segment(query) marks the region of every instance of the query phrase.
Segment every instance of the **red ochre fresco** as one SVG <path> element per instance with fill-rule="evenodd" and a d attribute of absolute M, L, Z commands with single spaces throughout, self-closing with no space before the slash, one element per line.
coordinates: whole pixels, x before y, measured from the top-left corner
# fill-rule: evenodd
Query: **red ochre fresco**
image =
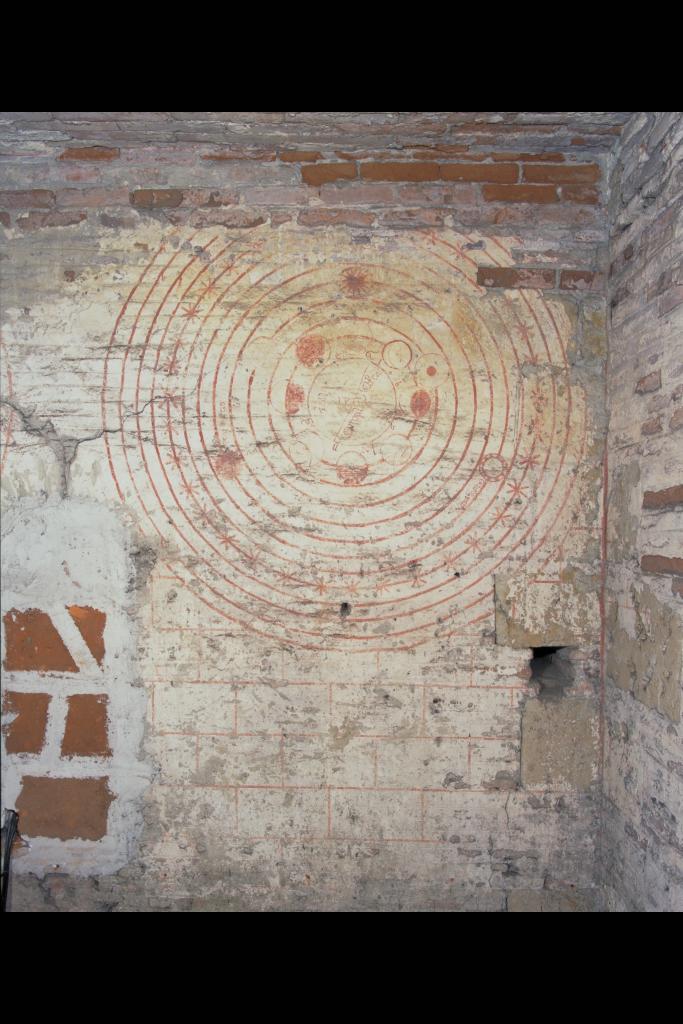
<path fill-rule="evenodd" d="M 16 806 L 20 819 L 22 836 L 56 838 L 61 840 L 78 839 L 94 841 L 102 839 L 107 831 L 108 810 L 115 795 L 110 791 L 108 778 L 54 778 L 25 776 L 22 780 L 22 787 Z"/>
<path fill-rule="evenodd" d="M 104 633 L 106 622 L 106 613 L 88 606 L 71 605 L 67 609 L 98 665 L 102 666 L 105 654 Z"/>
<path fill-rule="evenodd" d="M 2 665 L 6 671 L 36 671 L 41 673 L 58 672 L 77 673 L 79 670 L 47 613 L 34 608 L 23 611 L 12 609 L 4 615 L 6 646 L 6 654 Z"/>
<path fill-rule="evenodd" d="M 15 716 L 12 720 L 3 724 L 3 729 L 6 739 L 6 753 L 11 754 L 38 754 L 43 749 L 47 725 L 48 708 L 51 698 L 49 694 L 11 692 L 4 693 L 3 706 L 3 717 Z"/>
<path fill-rule="evenodd" d="M 305 401 L 305 394 L 304 390 L 301 386 L 288 382 L 286 390 L 285 404 L 288 415 L 295 415 L 299 412 Z"/>
<path fill-rule="evenodd" d="M 566 348 L 571 328 L 562 310 L 541 292 L 502 293 L 481 304 L 476 262 L 466 251 L 481 241 L 470 235 L 434 236 L 426 232 L 407 235 L 401 256 L 373 253 L 367 264 L 339 268 L 336 248 L 317 261 L 283 260 L 281 249 L 268 253 L 264 240 L 202 239 L 203 260 L 191 249 L 161 248 L 145 269 L 118 317 L 106 361 L 103 406 L 105 428 L 122 433 L 123 445 L 105 436 L 111 470 L 121 500 L 134 502 L 155 534 L 188 554 L 168 568 L 214 612 L 258 634 L 315 650 L 395 650 L 484 629 L 493 612 L 489 582 L 522 552 L 542 568 L 545 550 L 557 550 L 569 527 L 569 510 L 579 490 L 577 472 L 587 443 L 585 411 L 570 380 Z M 487 240 L 486 264 L 509 267 L 515 240 Z M 239 474 L 226 478 L 214 457 L 218 445 L 241 458 Z M 351 593 L 353 610 L 340 627 L 338 609 Z M 126 419 L 127 402 L 146 409 L 144 416 Z M 538 381 L 522 374 L 524 365 L 539 366 Z M 181 315 L 188 303 L 197 311 L 192 320 Z"/>
<path fill-rule="evenodd" d="M 306 367 L 310 367 L 321 361 L 323 357 L 325 349 L 324 339 L 318 336 L 309 336 L 303 338 L 297 343 L 296 350 L 298 360 Z"/>

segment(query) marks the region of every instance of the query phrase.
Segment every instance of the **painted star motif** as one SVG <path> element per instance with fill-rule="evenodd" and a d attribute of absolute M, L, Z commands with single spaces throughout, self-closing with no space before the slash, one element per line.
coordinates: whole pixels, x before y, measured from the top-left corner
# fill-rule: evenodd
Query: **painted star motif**
<path fill-rule="evenodd" d="M 520 483 L 512 483 L 512 482 L 507 485 L 508 490 L 514 498 L 521 497 L 528 497 L 528 492 L 526 486 Z"/>
<path fill-rule="evenodd" d="M 178 373 L 178 366 L 177 353 L 174 352 L 172 356 L 164 363 L 161 369 L 165 373 L 170 376 L 176 376 Z"/>
<path fill-rule="evenodd" d="M 363 297 L 368 291 L 370 282 L 368 272 L 364 269 L 360 267 L 349 267 L 344 270 L 342 274 L 342 289 L 348 297 L 355 298 Z"/>
<path fill-rule="evenodd" d="M 182 318 L 186 318 L 191 319 L 196 318 L 199 314 L 199 304 L 198 302 L 193 305 L 189 306 L 183 306 L 184 311 L 181 315 Z"/>

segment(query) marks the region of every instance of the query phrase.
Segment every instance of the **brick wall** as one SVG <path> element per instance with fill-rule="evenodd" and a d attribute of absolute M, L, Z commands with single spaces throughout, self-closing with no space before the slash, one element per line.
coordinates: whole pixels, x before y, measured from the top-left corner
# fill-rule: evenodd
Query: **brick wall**
<path fill-rule="evenodd" d="M 611 414 L 609 441 L 610 485 L 608 551 L 608 578 L 604 873 L 610 886 L 610 909 L 630 911 L 680 911 L 683 907 L 683 747 L 681 726 L 683 558 L 681 549 L 683 494 L 683 285 L 681 274 L 681 150 L 683 135 L 680 112 L 638 113 L 627 126 L 613 174 L 611 209 L 611 321 L 609 387 Z"/>
<path fill-rule="evenodd" d="M 2 498 L 12 515 L 45 523 L 29 542 L 58 584 L 38 600 L 21 552 L 13 564 L 4 613 L 85 607 L 120 616 L 134 657 L 124 670 L 107 653 L 87 687 L 67 685 L 64 667 L 34 664 L 26 676 L 15 665 L 6 627 L 8 801 L 19 799 L 28 844 L 16 859 L 15 909 L 580 909 L 596 905 L 595 845 L 599 826 L 601 612 L 607 241 L 606 170 L 625 115 L 443 115 L 4 114 L 0 214 L 4 230 Z M 101 527 L 101 552 L 119 582 L 92 598 L 94 563 L 75 532 L 67 558 L 52 519 L 81 521 L 85 506 L 113 518 L 124 539 Z M 95 827 L 52 836 L 39 813 L 47 781 L 67 789 L 87 778 Z M 557 651 L 530 671 L 532 648 Z M 77 628 L 61 638 L 74 662 Z"/>

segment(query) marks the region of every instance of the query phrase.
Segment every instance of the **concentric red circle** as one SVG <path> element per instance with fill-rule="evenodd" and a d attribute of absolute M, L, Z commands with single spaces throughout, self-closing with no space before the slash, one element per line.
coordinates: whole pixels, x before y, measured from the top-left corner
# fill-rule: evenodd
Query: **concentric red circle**
<path fill-rule="evenodd" d="M 138 508 L 143 524 L 179 553 L 170 570 L 214 611 L 257 633 L 302 647 L 353 651 L 395 649 L 484 628 L 491 616 L 493 575 L 519 563 L 542 565 L 551 538 L 562 536 L 585 442 L 585 416 L 570 381 L 563 310 L 535 292 L 486 294 L 476 285 L 476 267 L 460 236 L 406 235 L 399 253 L 378 251 L 363 263 L 324 251 L 325 240 L 292 232 L 286 247 L 257 232 L 249 239 L 201 234 L 167 242 L 145 268 L 114 325 L 106 363 L 102 405 L 110 465 L 120 499 Z M 502 243 L 488 239 L 485 260 L 508 264 L 511 253 Z M 340 620 L 340 602 L 351 604 L 351 613 Z"/>

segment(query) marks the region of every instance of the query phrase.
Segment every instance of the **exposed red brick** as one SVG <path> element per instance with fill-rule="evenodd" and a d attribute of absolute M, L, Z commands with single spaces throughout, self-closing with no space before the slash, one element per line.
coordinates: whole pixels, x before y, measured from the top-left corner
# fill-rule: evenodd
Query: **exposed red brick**
<path fill-rule="evenodd" d="M 68 606 L 68 611 L 96 661 L 101 666 L 105 655 L 104 632 L 106 621 L 106 613 L 88 606 L 74 606 Z"/>
<path fill-rule="evenodd" d="M 95 146 L 87 147 L 71 147 L 62 152 L 59 157 L 60 160 L 93 161 L 106 161 L 116 159 L 120 157 L 120 149 L 115 147 Z"/>
<path fill-rule="evenodd" d="M 573 186 L 566 185 L 561 187 L 561 193 L 562 199 L 571 202 L 586 205 L 597 205 L 601 199 L 598 190 L 590 186 L 578 185 Z"/>
<path fill-rule="evenodd" d="M 155 209 L 160 208 L 174 208 L 180 206 L 183 200 L 183 192 L 178 189 L 141 189 L 130 193 L 129 198 L 130 202 L 134 207 Z"/>
<path fill-rule="evenodd" d="M 31 231 L 49 227 L 64 227 L 76 225 L 87 219 L 87 212 L 81 211 L 54 210 L 49 212 L 42 212 L 34 211 L 17 218 L 16 226 L 25 231 Z"/>
<path fill-rule="evenodd" d="M 302 178 L 306 185 L 317 187 L 338 180 L 351 180 L 357 178 L 357 169 L 355 163 L 341 163 L 334 163 L 318 164 L 302 167 Z"/>
<path fill-rule="evenodd" d="M 0 206 L 4 208 L 12 210 L 17 209 L 49 209 L 53 207 L 55 203 L 55 192 L 43 189 L 34 189 L 32 190 L 0 191 Z"/>
<path fill-rule="evenodd" d="M 75 281 L 76 277 L 76 271 L 68 269 L 64 270 L 63 274 L 65 281 L 71 283 Z"/>
<path fill-rule="evenodd" d="M 354 226 L 371 226 L 376 220 L 375 214 L 369 212 L 356 210 L 333 210 L 317 209 L 315 210 L 301 212 L 298 217 L 298 223 L 312 227 L 339 224 Z"/>
<path fill-rule="evenodd" d="M 555 271 L 551 269 L 517 268 L 511 267 L 497 267 L 493 268 L 479 267 L 477 274 L 477 283 L 482 286 L 490 288 L 503 288 L 507 289 L 522 288 L 555 288 Z"/>
<path fill-rule="evenodd" d="M 266 149 L 255 147 L 230 147 L 232 148 L 201 155 L 201 159 L 205 161 L 237 161 L 250 160 L 266 162 L 271 162 L 275 160 L 277 155 L 275 149 Z"/>
<path fill-rule="evenodd" d="M 300 163 L 313 162 L 323 159 L 322 153 L 315 151 L 293 150 L 285 150 L 280 153 L 279 159 L 284 162 Z"/>
<path fill-rule="evenodd" d="M 650 393 L 658 390 L 662 387 L 661 374 L 661 370 L 657 370 L 641 378 L 636 385 L 635 392 L 639 394 Z"/>
<path fill-rule="evenodd" d="M 22 780 L 22 788 L 16 805 L 22 836 L 57 838 L 62 840 L 77 839 L 96 841 L 104 837 L 107 827 L 108 810 L 114 797 L 109 788 L 108 778 L 49 778 L 25 776 Z"/>
<path fill-rule="evenodd" d="M 397 152 L 390 152 L 358 150 L 354 151 L 335 151 L 335 155 L 341 160 L 350 161 L 373 160 L 396 160 L 397 156 L 404 156 L 403 151 Z"/>
<path fill-rule="evenodd" d="M 507 159 L 526 162 L 537 163 L 544 162 L 561 163 L 565 162 L 566 158 L 564 154 L 560 153 L 544 153 L 540 154 L 518 153 L 504 155 L 506 154 L 493 155 L 493 159 Z"/>
<path fill-rule="evenodd" d="M 671 558 L 663 556 L 651 555 L 644 555 L 641 559 L 641 568 L 643 572 L 654 574 L 672 575 L 680 577 L 683 576 L 683 558 Z"/>
<path fill-rule="evenodd" d="M 4 615 L 6 642 L 6 655 L 2 665 L 6 671 L 69 672 L 74 673 L 79 670 L 48 615 L 44 612 L 37 609 L 22 611 L 13 608 Z"/>
<path fill-rule="evenodd" d="M 68 696 L 68 709 L 64 734 L 61 749 L 62 756 L 68 757 L 75 756 L 111 756 L 108 735 L 107 696 L 95 694 L 80 694 Z"/>
<path fill-rule="evenodd" d="M 596 164 L 564 164 L 560 166 L 541 163 L 537 164 L 525 164 L 523 171 L 523 180 L 530 183 L 553 184 L 595 184 L 601 178 L 601 168 Z"/>
<path fill-rule="evenodd" d="M 51 697 L 47 694 L 35 693 L 6 692 L 3 701 L 3 716 L 15 715 L 14 720 L 2 726 L 6 739 L 6 750 L 8 754 L 29 753 L 37 754 L 42 750 L 45 739 L 48 709 Z"/>
<path fill-rule="evenodd" d="M 673 579 L 672 582 L 672 591 L 673 595 L 683 598 L 683 579 Z"/>
<path fill-rule="evenodd" d="M 604 276 L 598 272 L 578 270 L 562 270 L 560 277 L 560 288 L 564 290 L 595 292 L 600 292 L 604 290 L 605 284 Z"/>
<path fill-rule="evenodd" d="M 490 202 L 529 203 L 551 204 L 559 201 L 558 192 L 555 187 L 547 185 L 501 185 L 485 184 L 482 188 L 484 198 Z"/>
<path fill-rule="evenodd" d="M 683 409 L 678 409 L 673 415 L 670 422 L 669 426 L 672 431 L 680 429 L 683 425 Z"/>
<path fill-rule="evenodd" d="M 643 500 L 643 509 L 652 509 L 656 510 L 661 509 L 674 508 L 683 504 L 683 483 L 663 490 L 655 491 L 646 491 Z"/>
<path fill-rule="evenodd" d="M 0 211 L 0 225 L 6 228 L 10 228 L 11 222 L 10 214 L 4 211 Z"/>
<path fill-rule="evenodd" d="M 442 180 L 451 181 L 474 181 L 489 182 L 512 183 L 517 181 L 519 176 L 519 170 L 517 165 L 512 163 L 495 163 L 491 164 L 475 163 L 439 164 L 439 176 Z"/>
<path fill-rule="evenodd" d="M 641 434 L 647 436 L 652 436 L 661 433 L 663 428 L 661 417 L 657 416 L 650 419 L 642 424 L 641 429 Z"/>
<path fill-rule="evenodd" d="M 363 163 L 360 166 L 360 174 L 363 179 L 378 181 L 394 181 L 398 182 L 433 181 L 440 180 L 440 169 L 438 164 L 434 162 L 399 162 L 387 161 Z"/>

